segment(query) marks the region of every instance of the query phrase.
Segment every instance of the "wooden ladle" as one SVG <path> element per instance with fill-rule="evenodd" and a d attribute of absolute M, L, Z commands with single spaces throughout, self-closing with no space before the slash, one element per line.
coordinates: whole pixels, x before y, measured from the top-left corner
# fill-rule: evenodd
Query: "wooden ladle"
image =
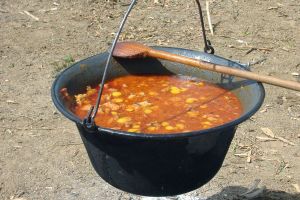
<path fill-rule="evenodd" d="M 208 70 L 225 74 L 236 76 L 261 82 L 273 85 L 290 89 L 300 91 L 300 83 L 293 81 L 285 80 L 278 78 L 264 75 L 260 75 L 255 73 L 234 68 L 230 68 L 228 67 L 210 63 L 203 61 L 182 56 L 159 50 L 156 50 L 140 43 L 134 42 L 118 42 L 113 53 L 113 57 L 130 58 L 134 58 L 149 57 L 162 59 L 184 64 L 199 68 L 201 69 Z"/>

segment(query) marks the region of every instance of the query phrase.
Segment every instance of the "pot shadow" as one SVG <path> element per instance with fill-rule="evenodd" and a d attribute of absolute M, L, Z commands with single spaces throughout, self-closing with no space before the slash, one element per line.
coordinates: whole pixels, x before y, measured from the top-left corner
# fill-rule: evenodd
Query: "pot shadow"
<path fill-rule="evenodd" d="M 140 58 L 130 59 L 118 58 L 114 58 L 114 60 L 117 64 L 115 65 L 121 65 L 123 69 L 124 69 L 128 72 L 126 73 L 137 75 L 154 74 L 173 75 L 174 75 L 174 73 L 170 71 L 158 60 L 154 58 Z"/>
<path fill-rule="evenodd" d="M 271 190 L 265 189 L 262 193 L 257 196 L 253 198 L 245 197 L 241 195 L 239 195 L 244 193 L 249 189 L 244 187 L 238 186 L 229 186 L 227 187 L 226 187 L 219 193 L 207 198 L 206 200 L 249 200 L 247 199 L 256 200 L 300 200 L 300 194 L 292 194 L 282 191 Z"/>

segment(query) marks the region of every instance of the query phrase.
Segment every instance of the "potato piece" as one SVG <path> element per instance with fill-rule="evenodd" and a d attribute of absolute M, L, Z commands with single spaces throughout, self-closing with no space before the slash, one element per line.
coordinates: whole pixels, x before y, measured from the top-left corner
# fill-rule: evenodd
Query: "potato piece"
<path fill-rule="evenodd" d="M 208 117 L 207 120 L 212 121 L 217 121 L 217 118 L 212 117 Z"/>
<path fill-rule="evenodd" d="M 91 107 L 91 105 L 89 104 L 87 104 L 83 106 L 82 105 L 81 110 L 85 111 L 89 111 Z"/>
<path fill-rule="evenodd" d="M 136 97 L 136 95 L 134 94 L 130 94 L 128 97 L 128 99 L 132 99 Z"/>
<path fill-rule="evenodd" d="M 198 84 L 196 85 L 200 86 L 204 86 L 205 85 L 204 82 L 198 82 Z"/>
<path fill-rule="evenodd" d="M 121 98 L 116 98 L 111 100 L 115 103 L 121 103 L 125 100 Z"/>
<path fill-rule="evenodd" d="M 176 128 L 172 126 L 166 126 L 165 129 L 168 130 L 174 130 Z"/>
<path fill-rule="evenodd" d="M 212 124 L 212 123 L 208 121 L 201 122 L 202 125 L 206 125 L 211 126 Z"/>
<path fill-rule="evenodd" d="M 185 125 L 183 124 L 176 124 L 176 127 L 180 129 L 184 129 Z"/>
<path fill-rule="evenodd" d="M 103 112 L 107 114 L 111 112 L 111 109 L 106 107 L 103 109 L 105 111 Z"/>
<path fill-rule="evenodd" d="M 124 124 L 131 121 L 132 119 L 129 117 L 122 117 L 118 119 L 117 122 L 123 124 Z"/>
<path fill-rule="evenodd" d="M 156 92 L 151 91 L 150 90 L 149 95 L 153 96 L 157 96 L 159 94 Z"/>
<path fill-rule="evenodd" d="M 208 107 L 207 104 L 203 104 L 205 105 L 201 105 L 200 108 L 203 109 L 207 108 Z"/>
<path fill-rule="evenodd" d="M 135 110 L 133 106 L 127 106 L 126 111 L 131 112 L 133 112 Z"/>
<path fill-rule="evenodd" d="M 195 98 L 187 98 L 185 102 L 189 104 L 191 104 L 197 101 L 197 99 Z"/>
<path fill-rule="evenodd" d="M 145 114 L 149 114 L 153 112 L 151 109 L 145 109 L 144 112 Z"/>
<path fill-rule="evenodd" d="M 78 105 L 82 105 L 84 101 L 85 99 L 86 101 L 87 95 L 85 94 L 77 94 L 79 95 L 75 95 L 75 98 L 76 102 Z"/>
<path fill-rule="evenodd" d="M 120 106 L 118 104 L 110 102 L 107 102 L 102 105 L 104 106 L 111 109 L 112 111 L 116 111 L 120 109 Z"/>
<path fill-rule="evenodd" d="M 138 129 L 132 128 L 127 130 L 129 132 L 140 132 L 140 130 Z"/>
<path fill-rule="evenodd" d="M 199 114 L 199 112 L 195 111 L 191 111 L 187 112 L 188 116 L 191 117 L 197 117 Z"/>
<path fill-rule="evenodd" d="M 169 123 L 167 122 L 162 122 L 161 125 L 165 127 L 169 125 Z"/>
<path fill-rule="evenodd" d="M 95 89 L 93 89 L 89 86 L 87 86 L 87 93 L 86 91 L 87 96 L 90 96 L 96 93 L 98 91 Z"/>
<path fill-rule="evenodd" d="M 114 97 L 118 97 L 122 95 L 122 93 L 118 91 L 114 91 L 116 92 L 112 92 L 112 96 Z"/>
<path fill-rule="evenodd" d="M 137 129 L 141 128 L 140 127 L 140 125 L 138 124 L 134 124 L 132 127 L 132 128 Z"/>
<path fill-rule="evenodd" d="M 181 93 L 181 90 L 177 87 L 173 86 L 170 88 L 170 92 L 173 94 L 177 94 Z"/>
<path fill-rule="evenodd" d="M 204 128 L 202 129 L 207 129 L 211 127 L 212 126 L 206 125 L 201 126 Z"/>
<path fill-rule="evenodd" d="M 151 126 L 147 128 L 147 130 L 152 131 L 154 131 L 158 129 L 157 127 Z"/>
<path fill-rule="evenodd" d="M 151 106 L 153 104 L 147 101 L 143 101 L 138 103 L 137 104 L 143 107 Z"/>

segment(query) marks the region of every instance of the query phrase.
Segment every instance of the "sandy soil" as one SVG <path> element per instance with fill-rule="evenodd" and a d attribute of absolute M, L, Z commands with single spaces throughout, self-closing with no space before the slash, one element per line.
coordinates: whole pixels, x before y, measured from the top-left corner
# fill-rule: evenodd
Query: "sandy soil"
<path fill-rule="evenodd" d="M 75 126 L 58 112 L 53 105 L 50 95 L 50 88 L 55 76 L 60 69 L 72 62 L 72 58 L 77 61 L 108 49 L 121 17 L 126 9 L 126 1 L 80 0 L 47 1 L 43 0 L 1 0 L 0 5 L 0 123 L 0 199 L 138 199 L 141 198 L 118 190 L 101 180 L 92 168 Z M 266 98 L 263 106 L 251 119 L 240 125 L 222 168 L 210 183 L 188 195 L 196 197 L 206 197 L 210 199 L 244 199 L 238 195 L 242 193 L 257 179 L 263 180 L 260 186 L 267 187 L 258 199 L 300 199 L 299 189 L 300 181 L 300 93 L 272 86 L 266 85 Z M 300 2 L 296 0 L 270 0 L 266 1 L 252 0 L 215 0 L 210 4 L 210 9 L 215 35 L 207 34 L 216 50 L 216 54 L 230 59 L 253 63 L 252 71 L 292 80 L 298 79 L 292 73 L 300 73 Z M 139 1 L 130 18 L 121 39 L 138 40 L 150 45 L 164 45 L 199 50 L 203 49 L 196 6 L 193 1 L 166 1 L 165 5 L 148 0 Z M 262 141 L 261 137 L 267 137 L 260 128 L 269 128 L 276 136 L 289 140 Z M 249 154 L 251 162 L 247 161 Z"/>

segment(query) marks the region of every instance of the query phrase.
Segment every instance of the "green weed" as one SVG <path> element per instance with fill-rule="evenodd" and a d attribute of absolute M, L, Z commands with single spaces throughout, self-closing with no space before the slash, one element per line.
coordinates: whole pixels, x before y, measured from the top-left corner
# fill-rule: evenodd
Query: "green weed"
<path fill-rule="evenodd" d="M 56 76 L 63 70 L 71 65 L 75 62 L 74 58 L 70 55 L 65 56 L 62 60 L 63 61 L 57 61 L 51 64 L 54 66 L 54 76 Z"/>

